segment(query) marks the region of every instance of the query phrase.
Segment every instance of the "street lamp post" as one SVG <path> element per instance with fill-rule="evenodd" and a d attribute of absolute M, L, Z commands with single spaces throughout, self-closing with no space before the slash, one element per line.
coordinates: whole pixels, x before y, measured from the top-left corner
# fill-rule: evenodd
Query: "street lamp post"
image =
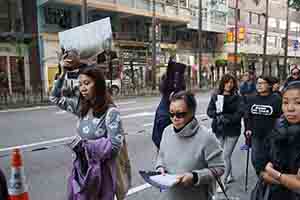
<path fill-rule="evenodd" d="M 265 67 L 267 56 L 267 44 L 268 28 L 268 23 L 269 19 L 268 21 L 269 15 L 269 0 L 266 0 L 266 6 L 265 19 L 265 23 L 264 38 L 263 56 L 262 70 L 262 74 L 265 74 Z"/>
<path fill-rule="evenodd" d="M 286 17 L 286 23 L 285 38 L 284 55 L 284 67 L 282 77 L 284 80 L 286 77 L 286 71 L 288 64 L 287 62 L 288 58 L 288 40 L 289 24 L 289 6 L 290 0 L 287 0 Z"/>
<path fill-rule="evenodd" d="M 156 0 L 153 0 L 152 3 L 152 89 L 155 90 L 156 86 Z"/>
<path fill-rule="evenodd" d="M 81 4 L 82 2 L 81 9 L 81 23 L 82 25 L 87 23 L 88 22 L 87 17 L 87 0 L 82 0 Z"/>
<path fill-rule="evenodd" d="M 235 3 L 235 35 L 234 39 L 235 37 L 234 46 L 234 73 L 236 73 L 236 71 L 238 68 L 237 64 L 238 48 L 238 36 L 239 30 L 238 32 L 239 26 L 238 28 L 239 22 L 238 10 L 239 6 L 239 0 L 236 0 Z"/>
<path fill-rule="evenodd" d="M 199 6 L 198 4 L 199 9 L 198 12 L 199 10 L 198 17 L 199 17 L 198 22 L 198 56 L 199 60 L 198 58 L 199 66 L 199 88 L 201 88 L 201 84 L 202 68 L 202 0 L 199 0 Z"/>

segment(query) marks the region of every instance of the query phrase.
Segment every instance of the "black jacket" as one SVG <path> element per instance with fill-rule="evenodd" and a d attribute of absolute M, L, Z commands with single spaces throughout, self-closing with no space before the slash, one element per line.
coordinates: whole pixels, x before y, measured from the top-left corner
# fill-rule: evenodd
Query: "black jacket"
<path fill-rule="evenodd" d="M 275 94 L 271 94 L 268 96 L 258 96 L 260 95 L 252 96 L 248 96 L 246 99 L 247 106 L 246 111 L 244 116 L 246 124 L 245 123 L 246 130 L 251 130 L 254 137 L 263 138 L 265 138 L 269 132 L 270 133 L 273 130 L 276 120 L 280 117 L 282 113 L 281 108 L 281 97 Z"/>
<path fill-rule="evenodd" d="M 185 79 L 184 76 L 186 67 L 187 66 L 181 63 L 171 62 L 169 62 L 168 67 L 169 69 L 166 74 L 163 75 L 162 80 L 160 86 L 160 92 L 165 96 L 169 97 L 169 96 L 172 92 L 176 92 L 175 93 L 186 89 Z"/>
<path fill-rule="evenodd" d="M 289 125 L 285 119 L 283 119 L 265 140 L 265 149 L 261 158 L 262 160 L 259 161 L 260 165 L 260 171 L 264 170 L 267 163 L 270 162 L 274 165 L 274 168 L 282 173 L 291 174 L 297 174 L 298 170 L 300 167 L 300 125 Z M 284 199 L 289 200 L 300 200 L 300 195 L 280 185 L 271 185 L 271 200 L 280 200 Z"/>
<path fill-rule="evenodd" d="M 212 129 L 214 133 L 218 136 L 239 136 L 241 133 L 241 118 L 243 115 L 243 110 L 244 106 L 241 95 L 236 94 L 225 96 L 224 97 L 223 113 L 219 114 L 216 113 L 216 109 L 217 93 L 216 93 L 214 94 L 213 94 L 210 100 L 207 110 L 207 115 L 211 118 L 213 119 L 212 125 Z"/>

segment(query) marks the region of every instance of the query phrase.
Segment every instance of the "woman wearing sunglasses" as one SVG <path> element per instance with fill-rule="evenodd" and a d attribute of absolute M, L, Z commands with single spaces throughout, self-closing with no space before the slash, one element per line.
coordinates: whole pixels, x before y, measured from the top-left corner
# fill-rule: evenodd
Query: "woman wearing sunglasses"
<path fill-rule="evenodd" d="M 243 114 L 242 107 L 242 98 L 238 95 L 237 90 L 238 90 L 237 81 L 235 77 L 229 74 L 225 74 L 222 78 L 218 88 L 217 92 L 212 95 L 207 111 L 208 116 L 213 119 L 212 126 L 212 130 L 216 135 L 224 149 L 224 158 L 226 167 L 224 175 L 224 181 L 225 185 L 235 180 L 234 179 L 232 173 L 232 166 L 231 157 L 238 140 L 241 133 L 241 118 Z M 221 188 L 217 188 L 217 192 L 221 192 Z"/>
<path fill-rule="evenodd" d="M 162 200 L 192 200 L 201 199 L 206 200 L 210 198 L 209 195 L 213 193 L 214 185 L 214 176 L 209 168 L 213 168 L 217 176 L 221 176 L 224 171 L 224 166 L 222 150 L 215 136 L 209 133 L 205 128 L 201 127 L 195 117 L 196 107 L 196 101 L 194 96 L 191 92 L 181 91 L 171 96 L 170 101 L 170 106 L 169 113 L 172 124 L 164 130 L 161 143 L 156 166 L 156 169 L 162 173 L 177 174 L 177 184 L 165 192 L 162 193 Z"/>
<path fill-rule="evenodd" d="M 296 66 L 298 65 L 294 65 L 291 70 L 291 75 L 286 81 L 283 87 L 285 87 L 283 88 L 287 87 L 290 82 L 295 81 L 300 81 L 300 71 L 298 67 Z"/>

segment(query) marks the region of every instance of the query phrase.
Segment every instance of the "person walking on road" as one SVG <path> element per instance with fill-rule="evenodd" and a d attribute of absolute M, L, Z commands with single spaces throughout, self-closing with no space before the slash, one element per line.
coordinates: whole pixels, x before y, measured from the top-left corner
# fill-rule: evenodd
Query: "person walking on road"
<path fill-rule="evenodd" d="M 275 94 L 279 95 L 281 98 L 280 85 L 280 80 L 278 78 L 274 77 L 270 77 L 272 82 L 272 92 Z"/>
<path fill-rule="evenodd" d="M 231 162 L 232 155 L 238 140 L 241 133 L 241 119 L 243 115 L 243 102 L 241 96 L 237 92 L 238 88 L 237 81 L 235 77 L 229 74 L 225 74 L 222 78 L 220 82 L 218 90 L 213 94 L 210 100 L 207 110 L 207 115 L 213 119 L 212 125 L 212 129 L 216 136 L 220 142 L 222 147 L 224 150 L 225 170 L 224 177 L 224 181 L 225 185 L 233 181 L 234 181 L 232 170 L 232 160 Z M 218 187 L 218 192 L 222 192 L 220 187 Z"/>
<path fill-rule="evenodd" d="M 255 75 L 253 71 L 247 71 L 243 76 L 242 83 L 241 81 L 240 88 L 240 93 L 243 97 L 248 96 L 255 95 L 256 91 L 255 79 Z"/>
<path fill-rule="evenodd" d="M 171 59 L 170 60 L 168 64 L 166 74 L 163 75 L 162 80 L 160 84 L 160 88 L 161 96 L 162 94 L 161 100 L 156 110 L 153 129 L 152 134 L 152 140 L 157 148 L 159 149 L 160 148 L 160 144 L 163 132 L 165 128 L 166 127 L 171 124 L 171 121 L 168 114 L 169 110 L 170 101 L 169 99 L 171 94 L 186 89 L 186 83 L 185 85 L 184 75 L 186 66 L 184 64 L 178 63 L 177 63 Z"/>
<path fill-rule="evenodd" d="M 62 95 L 62 89 L 66 72 L 71 69 L 74 70 L 76 67 L 68 59 L 62 60 L 63 72 L 55 83 L 51 95 L 50 100 L 62 109 L 70 112 L 78 116 L 77 129 L 78 134 L 69 146 L 71 147 L 76 156 L 70 178 L 68 184 L 68 200 L 98 199 L 107 200 L 113 200 L 116 192 L 116 160 L 124 138 L 122 126 L 118 109 L 114 105 L 113 101 L 106 87 L 104 75 L 101 70 L 94 66 L 80 65 L 79 72 L 79 85 L 80 97 L 76 96 L 68 98 Z"/>
<path fill-rule="evenodd" d="M 222 150 L 216 137 L 208 132 L 207 129 L 201 126 L 195 117 L 197 103 L 193 94 L 185 91 L 181 91 L 171 96 L 169 114 L 172 121 L 172 124 L 165 128 L 162 139 L 156 165 L 156 169 L 163 174 L 167 173 L 177 175 L 177 184 L 161 194 L 161 200 L 196 200 L 200 199 L 206 200 L 210 199 L 215 187 L 215 178 L 210 169 L 214 169 L 216 176 L 221 176 L 224 171 L 224 164 Z"/>
<path fill-rule="evenodd" d="M 269 200 L 280 200 L 284 199 L 293 200 L 300 200 L 300 142 L 300 81 L 290 82 L 283 90 L 283 99 L 282 104 L 283 116 L 280 121 L 282 122 L 275 127 L 265 141 L 265 150 L 261 157 L 259 157 L 261 165 L 259 165 L 261 172 L 260 174 L 264 181 L 269 184 L 270 190 Z"/>
<path fill-rule="evenodd" d="M 251 158 L 252 164 L 258 176 L 260 173 L 259 164 L 260 157 L 263 151 L 264 141 L 268 134 L 273 129 L 277 119 L 281 116 L 281 97 L 276 94 L 273 94 L 272 89 L 272 83 L 271 79 L 267 76 L 260 76 L 257 81 L 257 95 L 247 97 L 247 106 L 245 114 L 245 121 L 247 122 L 245 125 L 245 137 L 249 140 L 251 140 L 251 145 L 252 149 L 251 154 Z"/>

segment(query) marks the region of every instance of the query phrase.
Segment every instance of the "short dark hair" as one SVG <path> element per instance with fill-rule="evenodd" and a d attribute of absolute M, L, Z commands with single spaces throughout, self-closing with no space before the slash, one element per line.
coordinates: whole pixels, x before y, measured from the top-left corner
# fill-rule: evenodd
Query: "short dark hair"
<path fill-rule="evenodd" d="M 96 67 L 96 65 L 93 65 L 87 66 L 80 68 L 79 73 L 79 74 L 83 74 L 91 78 L 95 81 L 96 99 L 96 101 L 93 106 L 90 101 L 87 101 L 80 93 L 80 116 L 83 117 L 87 114 L 90 108 L 93 108 L 94 115 L 97 115 L 103 113 L 108 109 L 110 104 L 114 104 L 111 96 L 106 86 L 105 78 L 104 74 L 100 68 Z"/>
<path fill-rule="evenodd" d="M 189 111 L 191 111 L 193 115 L 195 115 L 197 107 L 197 102 L 194 95 L 191 91 L 180 91 L 174 94 L 170 97 L 170 102 L 173 102 L 177 100 L 184 100 L 187 106 Z"/>
<path fill-rule="evenodd" d="M 275 77 L 270 77 L 272 84 L 273 85 L 279 83 L 280 83 L 280 82 L 279 78 Z"/>
<path fill-rule="evenodd" d="M 231 80 L 233 80 L 234 86 L 232 89 L 231 94 L 233 94 L 237 92 L 238 91 L 238 87 L 237 80 L 233 75 L 229 74 L 225 74 L 222 78 L 219 85 L 218 92 L 219 94 L 223 94 L 225 85 L 227 83 Z"/>
<path fill-rule="evenodd" d="M 268 85 L 272 86 L 273 84 L 272 78 L 269 76 L 262 75 L 258 77 L 257 80 L 260 79 L 262 79 L 267 82 Z"/>

